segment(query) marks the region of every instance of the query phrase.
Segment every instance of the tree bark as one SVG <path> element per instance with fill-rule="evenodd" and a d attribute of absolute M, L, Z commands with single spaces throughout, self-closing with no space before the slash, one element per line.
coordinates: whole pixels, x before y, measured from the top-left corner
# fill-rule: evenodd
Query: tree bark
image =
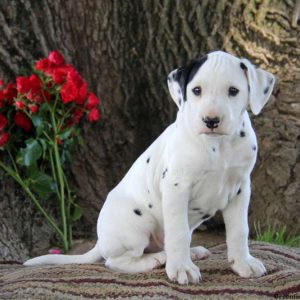
<path fill-rule="evenodd" d="M 83 125 L 84 147 L 78 148 L 72 169 L 72 175 L 79 202 L 84 207 L 84 217 L 77 227 L 77 235 L 94 235 L 99 210 L 107 194 L 120 180 L 134 161 L 175 117 L 176 109 L 167 92 L 166 77 L 169 72 L 191 59 L 213 50 L 221 49 L 236 55 L 248 58 L 258 65 L 277 75 L 277 87 L 270 102 L 261 116 L 253 118 L 260 146 L 259 157 L 253 177 L 253 197 L 250 212 L 251 225 L 259 221 L 264 229 L 268 222 L 282 226 L 286 224 L 290 233 L 299 233 L 300 227 L 298 219 L 300 184 L 299 126 L 300 106 L 298 100 L 300 89 L 299 81 L 300 51 L 298 47 L 299 31 L 297 24 L 299 9 L 293 1 L 286 0 L 260 1 L 230 0 L 195 1 L 191 0 L 133 0 L 129 1 L 107 0 L 49 1 L 19 0 L 4 1 L 0 4 L 1 41 L 0 46 L 0 75 L 9 80 L 30 66 L 33 60 L 45 56 L 53 49 L 60 50 L 70 63 L 74 64 L 88 81 L 90 86 L 101 98 L 102 122 L 97 126 Z M 45 240 L 45 236 L 38 229 L 33 232 L 14 226 L 16 233 L 28 248 L 32 249 L 28 236 L 33 235 Z M 13 208 L 19 200 L 15 198 Z M 20 211 L 26 209 L 19 206 Z"/>

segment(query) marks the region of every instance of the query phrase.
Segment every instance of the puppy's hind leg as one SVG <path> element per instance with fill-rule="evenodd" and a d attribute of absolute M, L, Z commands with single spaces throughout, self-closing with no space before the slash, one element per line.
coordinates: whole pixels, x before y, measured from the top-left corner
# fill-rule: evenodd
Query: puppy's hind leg
<path fill-rule="evenodd" d="M 200 246 L 196 246 L 198 247 L 193 247 L 190 249 L 191 257 L 192 260 L 204 259 L 208 258 L 211 254 L 209 250 L 204 247 Z"/>
<path fill-rule="evenodd" d="M 155 253 L 146 253 L 148 254 L 143 253 L 144 249 L 139 249 L 141 250 L 136 250 L 128 251 L 121 255 L 116 257 L 109 257 L 106 261 L 105 265 L 109 268 L 116 271 L 128 273 L 133 273 L 146 272 L 150 271 L 155 268 L 162 266 L 166 263 L 166 255 L 164 251 L 159 252 Z"/>

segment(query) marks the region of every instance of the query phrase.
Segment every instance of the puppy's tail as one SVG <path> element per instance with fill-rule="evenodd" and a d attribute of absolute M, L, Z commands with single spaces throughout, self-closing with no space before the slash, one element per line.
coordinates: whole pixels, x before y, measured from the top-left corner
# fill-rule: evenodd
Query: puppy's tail
<path fill-rule="evenodd" d="M 100 261 L 102 257 L 99 250 L 98 245 L 98 241 L 97 243 L 94 248 L 93 248 L 89 251 L 87 253 L 80 255 L 67 255 L 53 254 L 40 256 L 32 259 L 27 260 L 24 264 L 24 266 L 34 266 L 48 264 L 83 264 L 94 263 Z"/>

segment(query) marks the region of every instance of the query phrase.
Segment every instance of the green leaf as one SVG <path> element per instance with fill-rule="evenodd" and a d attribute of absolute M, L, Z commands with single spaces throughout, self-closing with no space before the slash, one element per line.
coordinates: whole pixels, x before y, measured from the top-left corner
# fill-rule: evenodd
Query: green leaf
<path fill-rule="evenodd" d="M 44 103 L 40 106 L 39 110 L 39 114 L 41 114 L 49 110 L 49 106 L 48 103 Z"/>
<path fill-rule="evenodd" d="M 45 139 L 41 138 L 39 138 L 38 141 L 41 145 L 44 153 L 45 153 L 49 145 Z"/>
<path fill-rule="evenodd" d="M 73 131 L 73 130 L 72 126 L 71 128 L 68 128 L 57 135 L 59 136 L 61 140 L 65 140 L 65 139 L 69 138 Z"/>
<path fill-rule="evenodd" d="M 17 163 L 24 166 L 28 167 L 36 163 L 37 160 L 41 157 L 42 153 L 42 148 L 38 141 L 33 139 L 28 139 L 30 140 L 26 140 L 26 146 L 25 148 L 21 148 L 18 154 L 17 155 Z"/>
<path fill-rule="evenodd" d="M 40 196 L 40 197 L 45 199 L 45 198 L 49 197 L 51 193 L 55 193 L 57 190 L 57 186 L 55 182 L 52 177 L 40 171 L 35 173 L 30 177 L 31 185 L 31 189 Z"/>
<path fill-rule="evenodd" d="M 44 127 L 43 118 L 37 115 L 33 116 L 32 115 L 32 119 L 31 117 L 34 126 L 35 126 L 37 134 L 37 136 L 40 136 L 42 133 L 44 129 Z"/>
<path fill-rule="evenodd" d="M 72 204 L 74 205 L 74 209 L 71 217 L 73 222 L 77 221 L 78 220 L 82 217 L 83 213 L 83 211 L 81 207 L 77 204 Z"/>

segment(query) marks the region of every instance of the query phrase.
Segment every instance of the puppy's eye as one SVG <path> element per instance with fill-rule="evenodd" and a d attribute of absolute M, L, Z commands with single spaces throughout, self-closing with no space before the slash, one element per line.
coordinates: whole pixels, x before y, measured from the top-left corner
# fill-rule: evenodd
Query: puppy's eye
<path fill-rule="evenodd" d="M 200 96 L 201 94 L 201 87 L 196 87 L 192 89 L 193 93 L 197 96 Z"/>
<path fill-rule="evenodd" d="M 239 93 L 239 89 L 238 89 L 234 87 L 230 87 L 228 91 L 228 95 L 231 96 L 235 96 Z"/>

